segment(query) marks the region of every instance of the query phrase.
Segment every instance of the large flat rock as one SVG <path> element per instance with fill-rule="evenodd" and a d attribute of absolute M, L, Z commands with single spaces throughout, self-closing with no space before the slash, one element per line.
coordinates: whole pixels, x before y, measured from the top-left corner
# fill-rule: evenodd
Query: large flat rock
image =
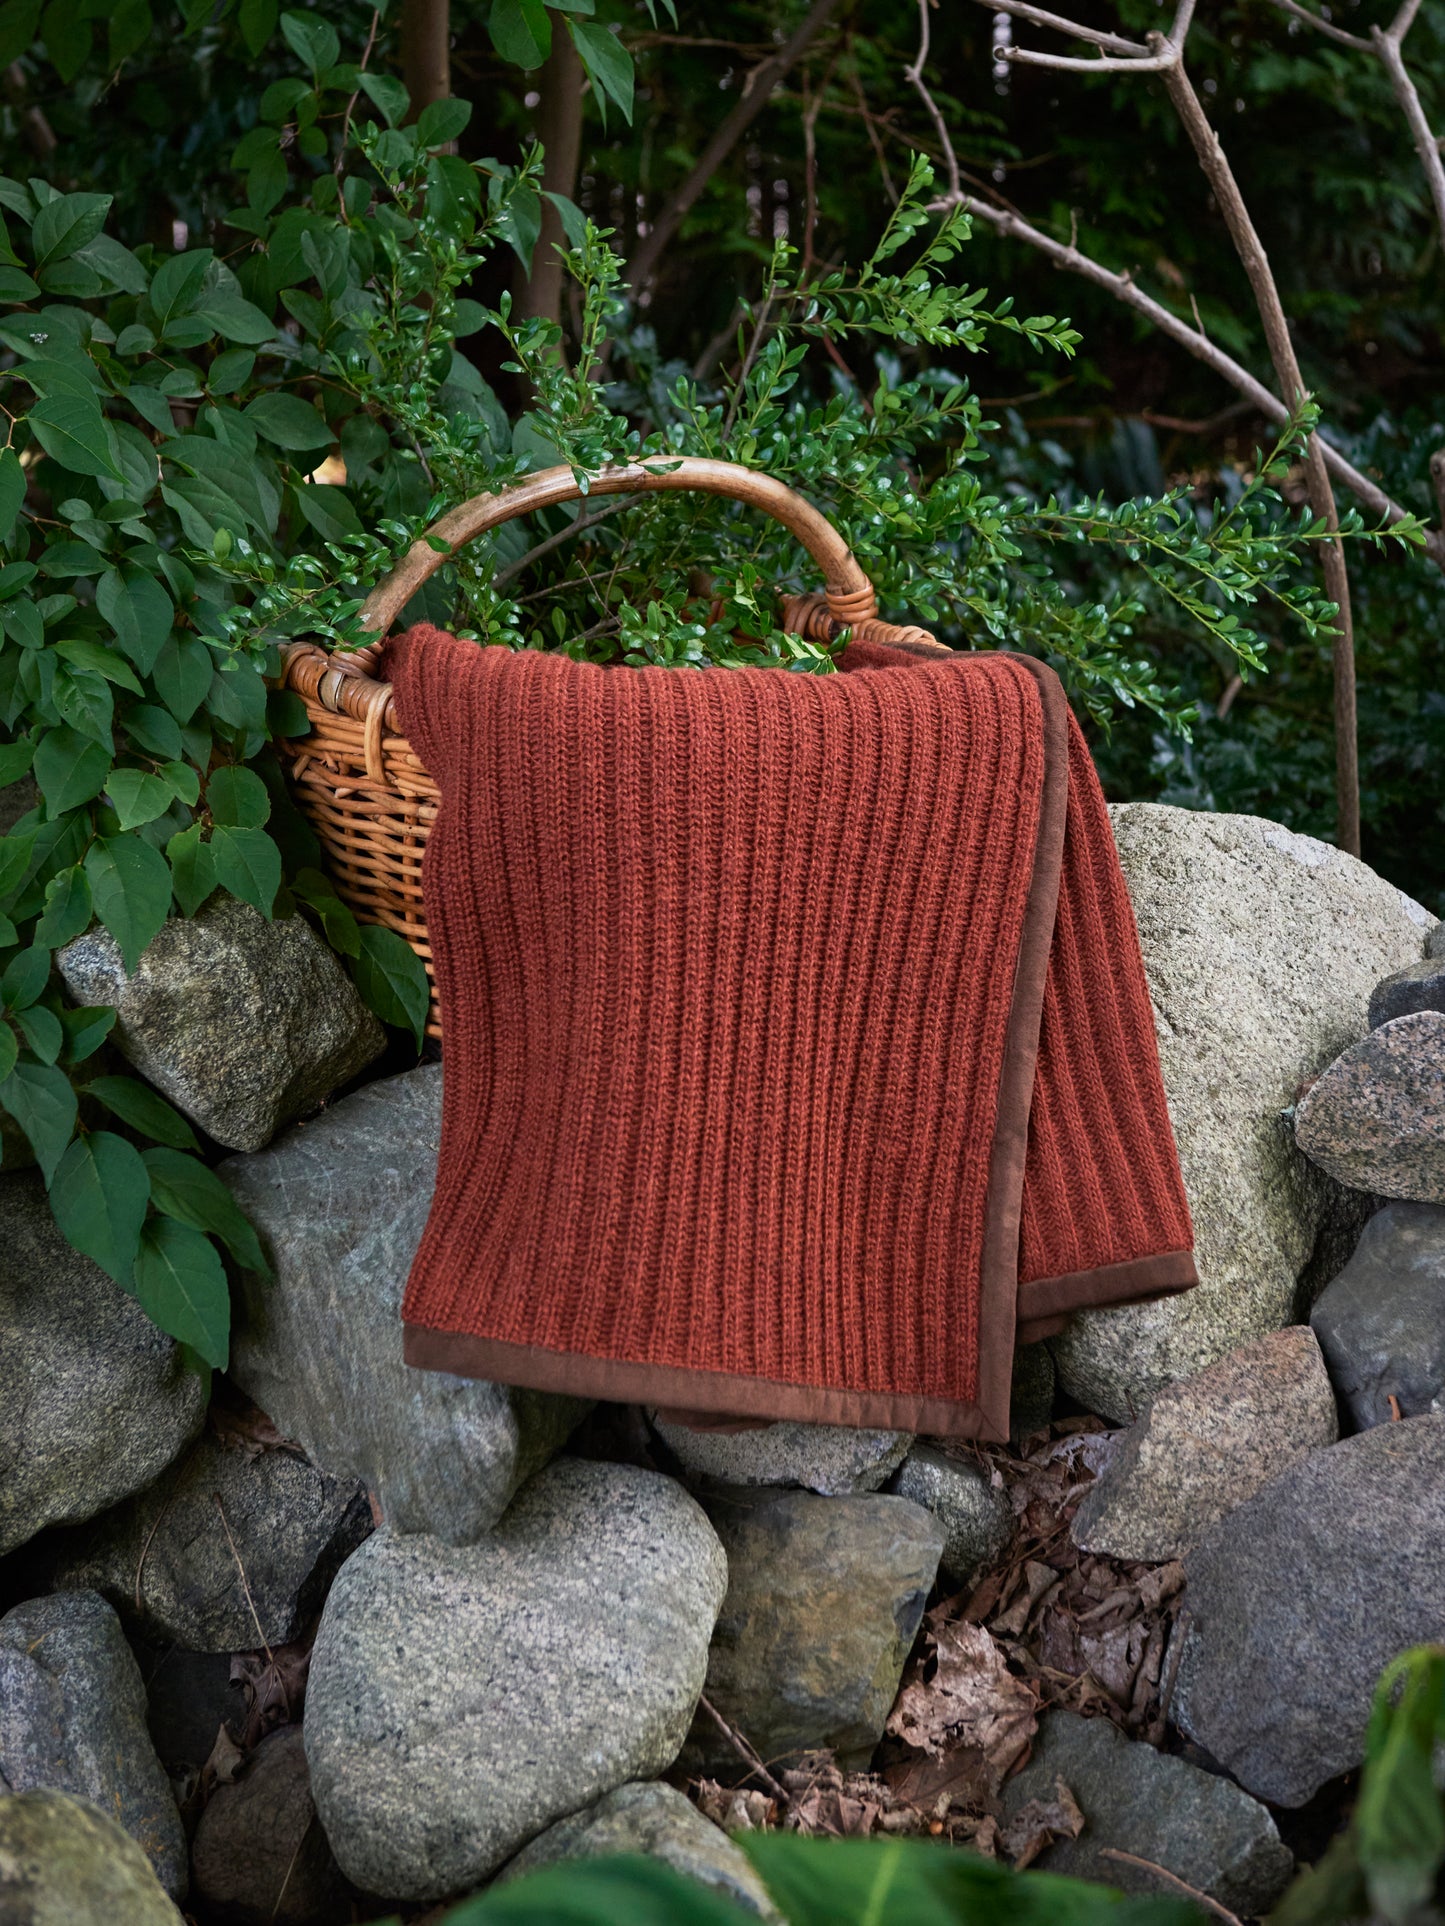
<path fill-rule="evenodd" d="M 342 1868 L 361 1888 L 395 1898 L 432 1900 L 477 1884 L 544 1828 L 631 1780 L 658 1776 L 678 1755 L 703 1684 L 709 1640 L 726 1585 L 725 1556 L 700 1507 L 675 1481 L 636 1468 L 563 1459 L 531 1481 L 493 1533 L 468 1547 L 452 1548 L 431 1537 L 379 1531 L 343 1566 L 328 1600 L 312 1659 L 306 1717 L 306 1745 L 316 1809 Z"/>
<path fill-rule="evenodd" d="M 1353 1428 L 1364 1429 L 1402 1417 L 1445 1411 L 1445 1206 L 1395 1201 L 1371 1217 L 1350 1262 L 1322 1293 L 1310 1316 L 1337 1391 Z"/>
<path fill-rule="evenodd" d="M 442 1068 L 431 1065 L 368 1085 L 257 1155 L 230 1159 L 219 1170 L 266 1245 L 275 1276 L 242 1275 L 236 1296 L 230 1374 L 311 1460 L 335 1476 L 360 1478 L 376 1493 L 384 1519 L 399 1532 L 427 1532 L 456 1545 L 474 1540 L 493 1525 L 523 1481 L 555 1454 L 588 1407 L 581 1402 L 408 1367 L 402 1357 L 401 1306 L 406 1280 L 430 1207 L 440 1135 Z"/>
<path fill-rule="evenodd" d="M 1298 1283 L 1331 1224 L 1336 1187 L 1297 1150 L 1283 1117 L 1304 1084 L 1367 1031 L 1369 996 L 1381 978 L 1419 960 L 1434 918 L 1355 858 L 1264 819 L 1133 802 L 1110 811 L 1137 921 L 1156 1020 L 1162 1070 L 1193 1217 L 1201 1285 L 1197 1290 L 1160 1302 L 1082 1313 L 1053 1345 L 1063 1387 L 1088 1408 L 1120 1423 L 1133 1420 L 1163 1385 L 1212 1363 L 1249 1338 L 1295 1321 Z"/>
<path fill-rule="evenodd" d="M 144 1853 L 111 1817 L 92 1803 L 64 1793 L 40 1790 L 0 1799 L 0 1920 L 12 1926 L 183 1926 L 182 1915 L 161 1888 Z"/>
<path fill-rule="evenodd" d="M 1383 1425 L 1311 1454 L 1230 1514 L 1185 1560 L 1190 1625 L 1172 1708 L 1175 1721 L 1256 1796 L 1287 1807 L 1304 1804 L 1327 1780 L 1359 1766 L 1374 1687 L 1386 1664 L 1411 1645 L 1445 1641 L 1445 1587 L 1441 1581 L 1445 1526 L 1445 1418 L 1423 1416 Z"/>
<path fill-rule="evenodd" d="M 1324 1071 L 1300 1101 L 1295 1118 L 1295 1141 L 1310 1160 L 1343 1185 L 1388 1197 L 1445 1205 L 1445 1013 L 1428 1010 L 1392 1018 L 1350 1047 Z"/>

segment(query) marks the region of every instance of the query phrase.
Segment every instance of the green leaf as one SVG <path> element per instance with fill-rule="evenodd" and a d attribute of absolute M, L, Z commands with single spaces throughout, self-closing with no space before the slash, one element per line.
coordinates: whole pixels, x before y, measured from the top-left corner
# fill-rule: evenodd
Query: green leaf
<path fill-rule="evenodd" d="M 489 32 L 495 50 L 504 61 L 530 71 L 542 65 L 549 55 L 551 46 L 551 23 L 543 0 L 493 0 L 489 21 Z"/>
<path fill-rule="evenodd" d="M 291 888 L 296 897 L 307 904 L 319 915 L 327 940 L 338 953 L 352 957 L 360 956 L 359 925 L 350 909 L 340 900 L 328 878 L 315 869 L 303 868 L 292 881 Z"/>
<path fill-rule="evenodd" d="M 430 986 L 423 962 L 400 935 L 384 926 L 364 925 L 359 927 L 360 952 L 353 964 L 353 972 L 364 1000 L 385 1023 L 414 1032 L 419 1049 L 424 1039 L 429 1008 Z"/>
<path fill-rule="evenodd" d="M 16 1013 L 15 1020 L 31 1049 L 41 1062 L 48 1065 L 56 1061 L 64 1041 L 64 1033 L 59 1018 L 48 1008 L 38 1004 Z"/>
<path fill-rule="evenodd" d="M 282 868 L 280 850 L 265 829 L 254 827 L 218 827 L 213 832 L 209 845 L 217 883 L 239 899 L 252 904 L 269 918 L 281 882 Z"/>
<path fill-rule="evenodd" d="M 156 704 L 133 704 L 126 712 L 124 718 L 125 733 L 132 743 L 166 760 L 172 760 L 183 755 L 183 742 L 180 726 L 167 710 Z"/>
<path fill-rule="evenodd" d="M 283 36 L 293 52 L 309 66 L 314 76 L 335 65 L 339 57 L 340 41 L 334 29 L 314 13 L 289 11 L 281 15 L 280 23 Z"/>
<path fill-rule="evenodd" d="M 194 1349 L 212 1367 L 223 1370 L 227 1364 L 230 1321 L 229 1287 L 220 1258 L 209 1238 L 193 1227 L 165 1216 L 150 1220 L 143 1229 L 134 1268 L 135 1293 L 143 1308 L 160 1329 Z"/>
<path fill-rule="evenodd" d="M 567 27 L 584 67 L 601 97 L 613 99 L 630 126 L 632 120 L 634 89 L 634 69 L 631 57 L 621 40 L 607 28 L 594 22 L 568 19 Z"/>
<path fill-rule="evenodd" d="M 138 1151 L 128 1141 L 110 1132 L 96 1131 L 69 1144 L 49 1183 L 51 1207 L 57 1224 L 71 1246 L 89 1258 L 127 1290 L 135 1290 L 133 1269 L 149 1202 L 150 1176 Z"/>
<path fill-rule="evenodd" d="M 92 915 L 92 901 L 89 882 L 82 867 L 73 865 L 60 870 L 47 886 L 44 911 L 36 927 L 35 940 L 54 949 L 60 948 L 88 929 Z"/>
<path fill-rule="evenodd" d="M 200 1151 L 200 1146 L 192 1130 L 177 1110 L 147 1084 L 126 1076 L 104 1076 L 93 1079 L 85 1090 L 129 1125 L 157 1142 L 179 1150 Z"/>
<path fill-rule="evenodd" d="M 327 541 L 340 541 L 344 536 L 362 533 L 362 525 L 348 495 L 339 487 L 332 484 L 297 484 L 293 492 L 298 507 L 307 523 Z"/>
<path fill-rule="evenodd" d="M 36 747 L 34 758 L 35 778 L 52 819 L 100 794 L 107 779 L 111 765 L 111 754 L 107 747 L 69 727 L 48 730 Z"/>
<path fill-rule="evenodd" d="M 161 775 L 130 767 L 113 768 L 108 781 L 106 792 L 116 811 L 121 830 L 129 830 L 154 820 L 165 813 L 175 797 L 173 785 Z"/>
<path fill-rule="evenodd" d="M 159 332 L 163 333 L 172 322 L 187 314 L 200 296 L 214 257 L 209 249 L 198 249 L 170 257 L 155 271 L 149 291 L 150 306 L 155 316 Z"/>
<path fill-rule="evenodd" d="M 68 1063 L 78 1064 L 91 1056 L 109 1034 L 116 1019 L 116 1010 L 106 1006 L 96 1006 L 61 1011 L 61 1022 L 66 1034 L 65 1056 Z"/>
<path fill-rule="evenodd" d="M 7 445 L 0 453 L 0 540 L 6 540 L 12 532 L 24 503 L 26 494 L 26 477 L 15 449 Z"/>
<path fill-rule="evenodd" d="M 62 194 L 37 212 L 31 232 L 36 267 L 41 268 L 70 256 L 100 233 L 112 203 L 112 196 L 80 193 Z"/>
<path fill-rule="evenodd" d="M 334 439 L 333 432 L 317 410 L 298 396 L 277 392 L 269 392 L 255 398 L 244 411 L 245 419 L 266 439 L 287 452 L 310 452 L 330 447 Z"/>
<path fill-rule="evenodd" d="M 166 847 L 166 855 L 171 866 L 175 898 L 184 916 L 192 917 L 217 886 L 215 867 L 209 844 L 202 841 L 202 826 L 197 823 L 172 837 Z"/>
<path fill-rule="evenodd" d="M 269 795 L 261 778 L 251 770 L 241 766 L 221 766 L 211 772 L 206 785 L 206 803 L 214 822 L 222 826 L 258 828 L 268 820 L 271 807 Z"/>
<path fill-rule="evenodd" d="M 124 482 L 114 439 L 97 405 L 68 394 L 58 394 L 37 399 L 29 411 L 28 424 L 45 453 L 70 472 Z"/>
<path fill-rule="evenodd" d="M 242 0 L 237 17 L 247 49 L 253 56 L 261 52 L 274 33 L 278 15 L 278 0 Z"/>
<path fill-rule="evenodd" d="M 207 375 L 207 389 L 213 395 L 224 395 L 236 392 L 250 380 L 255 365 L 256 355 L 247 348 L 227 350 L 217 355 L 211 365 Z"/>
<path fill-rule="evenodd" d="M 410 94 L 403 83 L 389 76 L 380 75 L 365 71 L 358 76 L 359 86 L 380 111 L 388 127 L 398 126 L 405 118 L 410 108 Z"/>
<path fill-rule="evenodd" d="M 14 1033 L 8 1026 L 0 1025 L 0 1082 L 8 1078 L 15 1067 L 18 1057 L 18 1046 Z"/>
<path fill-rule="evenodd" d="M 1403 1922 L 1431 1898 L 1441 1866 L 1445 1864 L 1445 1806 L 1434 1782 L 1434 1760 L 1445 1739 L 1445 1649 L 1421 1647 L 1402 1655 L 1387 1668 L 1378 1687 L 1366 1742 L 1365 1768 L 1353 1823 L 1371 1911 L 1392 1922 Z"/>
<path fill-rule="evenodd" d="M 73 665 L 90 671 L 108 681 L 139 695 L 143 694 L 143 689 L 134 672 L 118 653 L 98 643 L 84 639 L 62 640 L 54 646 L 56 654 Z"/>
<path fill-rule="evenodd" d="M 159 1210 L 194 1228 L 219 1235 L 242 1267 L 267 1276 L 271 1271 L 255 1232 L 222 1180 L 211 1170 L 193 1158 L 169 1149 L 148 1149 L 143 1156 L 150 1175 L 152 1201 Z"/>
<path fill-rule="evenodd" d="M 29 738 L 23 737 L 12 743 L 0 745 L 0 787 L 12 784 L 25 775 L 32 766 L 35 745 Z"/>
<path fill-rule="evenodd" d="M 210 324 L 211 330 L 227 340 L 253 346 L 270 341 L 276 336 L 276 327 L 262 310 L 236 293 L 222 289 L 205 297 L 192 311 L 196 320 Z"/>
<path fill-rule="evenodd" d="M 163 856 L 151 845 L 132 833 L 97 839 L 86 853 L 84 863 L 97 915 L 119 944 L 127 974 L 133 974 L 143 952 L 164 924 L 171 905 L 171 872 Z"/>
<path fill-rule="evenodd" d="M 33 946 L 19 952 L 11 960 L 0 977 L 0 1001 L 8 1011 L 23 1009 L 35 1003 L 43 993 L 49 980 L 51 965 L 51 951 L 43 946 Z"/>
<path fill-rule="evenodd" d="M 28 51 L 37 34 L 41 9 L 41 0 L 6 0 L 6 4 L 0 7 L 0 66 L 8 66 Z M 6 205 L 14 205 L 7 200 Z"/>
<path fill-rule="evenodd" d="M 23 1131 L 30 1144 L 48 1184 L 72 1136 L 77 1116 L 77 1098 L 68 1077 L 59 1069 L 20 1062 L 0 1086 L 0 1103 Z"/>
<path fill-rule="evenodd" d="M 113 753 L 112 728 L 114 702 L 109 684 L 106 679 L 88 670 L 72 670 L 57 665 L 52 692 L 55 707 L 64 719 L 81 735 L 102 745 L 108 755 Z"/>
<path fill-rule="evenodd" d="M 457 139 L 467 126 L 472 116 L 472 105 L 464 100 L 449 98 L 430 103 L 423 109 L 416 122 L 416 134 L 419 146 L 426 149 L 448 145 Z"/>
<path fill-rule="evenodd" d="M 138 568 L 110 569 L 100 577 L 96 587 L 96 607 L 112 628 L 125 655 L 144 673 L 150 674 L 161 648 L 171 632 L 175 614 L 173 602 L 158 578 Z"/>
<path fill-rule="evenodd" d="M 166 635 L 156 655 L 151 674 L 156 691 L 177 721 L 183 725 L 189 722 L 210 689 L 214 668 L 210 652 L 199 638 L 191 635 L 178 636 L 173 632 Z"/>

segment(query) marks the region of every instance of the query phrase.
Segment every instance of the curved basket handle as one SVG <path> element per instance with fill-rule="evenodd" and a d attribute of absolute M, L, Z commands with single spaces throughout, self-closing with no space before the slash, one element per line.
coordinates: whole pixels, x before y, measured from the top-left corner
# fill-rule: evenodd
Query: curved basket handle
<path fill-rule="evenodd" d="M 821 513 L 775 478 L 734 464 L 706 458 L 660 456 L 603 469 L 589 478 L 589 495 L 697 490 L 765 509 L 795 536 L 823 572 L 827 615 L 840 627 L 871 621 L 877 610 L 875 591 L 841 535 Z M 383 636 L 415 592 L 469 540 L 511 519 L 554 504 L 584 498 L 569 465 L 543 470 L 493 494 L 480 495 L 443 515 L 424 536 L 416 541 L 396 569 L 368 597 L 358 617 L 360 626 Z M 332 654 L 331 669 L 354 676 L 371 676 L 380 648 L 380 641 L 353 652 Z M 923 631 L 907 631 L 909 635 L 932 641 Z M 431 546 L 434 539 L 446 544 L 445 552 Z"/>

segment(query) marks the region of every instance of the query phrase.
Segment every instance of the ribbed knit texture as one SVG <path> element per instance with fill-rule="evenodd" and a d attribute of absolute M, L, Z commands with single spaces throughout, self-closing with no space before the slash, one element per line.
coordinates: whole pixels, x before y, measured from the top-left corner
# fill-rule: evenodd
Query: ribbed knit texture
<path fill-rule="evenodd" d="M 1013 994 L 1045 796 L 1044 702 L 1035 670 L 1006 653 L 931 660 L 859 644 L 830 678 L 763 670 L 604 669 L 556 655 L 478 647 L 421 627 L 388 648 L 400 723 L 443 793 L 424 861 L 424 890 L 443 1018 L 445 1083 L 438 1186 L 403 1308 L 408 1326 L 566 1354 L 848 1392 L 890 1393 L 974 1405 L 983 1349 L 1013 1343 L 1012 1311 L 983 1328 L 985 1231 Z M 1190 1228 L 1164 1102 L 1137 937 L 1088 751 L 1073 728 L 1066 841 L 1021 1218 L 1024 1276 L 1037 1280 L 1189 1248 Z"/>

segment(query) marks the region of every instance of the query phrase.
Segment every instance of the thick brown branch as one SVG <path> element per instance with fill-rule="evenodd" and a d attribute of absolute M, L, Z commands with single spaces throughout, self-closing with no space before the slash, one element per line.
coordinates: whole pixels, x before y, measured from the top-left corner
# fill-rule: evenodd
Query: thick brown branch
<path fill-rule="evenodd" d="M 740 98 L 718 126 L 690 174 L 660 212 L 628 262 L 624 278 L 636 293 L 641 291 L 654 275 L 659 259 L 701 194 L 752 122 L 762 112 L 777 85 L 818 35 L 840 4 L 840 0 L 814 0 L 803 20 L 778 50 L 751 72 Z"/>
<path fill-rule="evenodd" d="M 542 189 L 571 199 L 575 193 L 580 159 L 583 123 L 584 73 L 579 55 L 561 15 L 552 16 L 552 46 L 539 78 L 540 101 L 536 127 L 544 152 Z M 564 274 L 559 248 L 565 237 L 557 207 L 544 198 L 540 233 L 532 258 L 531 275 L 518 274 L 514 309 L 523 319 L 537 317 L 557 323 L 561 320 Z"/>
<path fill-rule="evenodd" d="M 1445 167 L 1436 138 L 1429 125 L 1417 90 L 1404 62 L 1400 35 L 1393 26 L 1387 33 L 1375 27 L 1373 35 L 1375 49 L 1387 72 L 1395 95 L 1408 124 L 1428 186 L 1441 236 L 1445 242 Z"/>
<path fill-rule="evenodd" d="M 410 99 L 409 119 L 415 120 L 425 107 L 450 95 L 450 0 L 403 0 L 400 36 L 403 77 Z"/>

